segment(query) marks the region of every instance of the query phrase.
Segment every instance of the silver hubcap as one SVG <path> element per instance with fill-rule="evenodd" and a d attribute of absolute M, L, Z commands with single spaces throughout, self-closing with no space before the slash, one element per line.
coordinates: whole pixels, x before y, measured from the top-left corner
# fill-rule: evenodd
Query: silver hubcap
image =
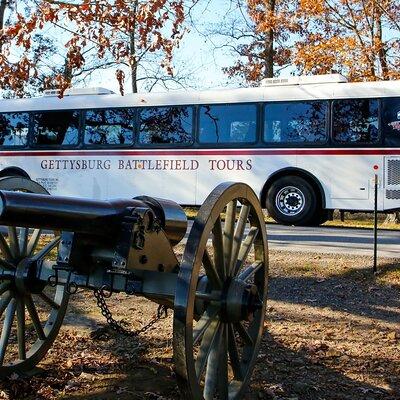
<path fill-rule="evenodd" d="M 276 206 L 279 211 L 283 214 L 289 216 L 293 216 L 297 215 L 302 212 L 305 206 L 305 197 L 302 191 L 296 187 L 292 186 L 286 186 L 279 191 L 276 197 Z"/>

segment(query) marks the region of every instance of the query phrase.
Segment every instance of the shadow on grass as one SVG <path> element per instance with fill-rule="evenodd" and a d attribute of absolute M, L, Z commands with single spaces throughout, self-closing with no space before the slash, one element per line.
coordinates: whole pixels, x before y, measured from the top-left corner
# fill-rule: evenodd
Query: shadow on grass
<path fill-rule="evenodd" d="M 371 268 L 350 269 L 343 273 L 331 276 L 323 279 L 311 276 L 284 276 L 272 277 L 270 281 L 269 294 L 269 299 L 296 304 L 305 304 L 310 307 L 323 308 L 327 307 L 333 310 L 345 312 L 364 317 L 368 317 L 400 325 L 400 285 L 395 284 L 391 285 L 377 283 L 376 279 L 372 274 Z M 381 275 L 400 271 L 400 264 L 388 263 L 378 267 Z"/>
<path fill-rule="evenodd" d="M 300 400 L 317 400 L 321 399 L 332 400 L 384 400 L 395 400 L 400 399 L 392 382 L 388 380 L 389 391 L 361 381 L 353 380 L 338 370 L 326 366 L 320 358 L 310 356 L 306 350 L 293 351 L 285 346 L 276 338 L 266 333 L 263 338 L 259 360 L 256 366 L 253 378 L 252 391 L 255 395 L 248 395 L 249 399 L 257 399 L 256 395 L 262 398 L 266 385 L 279 398 L 296 398 Z"/>
<path fill-rule="evenodd" d="M 65 366 L 65 360 L 61 358 L 45 364 L 42 373 L 31 378 L 7 380 L 0 386 L 3 390 L 12 388 L 12 393 L 9 398 L 29 400 L 37 399 L 90 400 L 130 400 L 143 399 L 171 400 L 180 398 L 173 371 L 172 359 L 154 360 L 149 359 L 146 349 L 165 346 L 166 341 L 150 341 L 141 336 L 135 343 L 131 342 L 122 355 L 120 350 L 125 339 L 110 331 L 108 339 L 97 344 L 97 350 L 93 350 L 93 342 L 72 343 L 70 351 L 75 352 L 77 346 L 85 354 L 98 352 L 90 357 L 102 360 L 102 365 L 82 357 L 71 365 Z M 244 396 L 244 400 L 274 399 L 323 400 L 392 400 L 399 399 L 394 394 L 364 382 L 356 381 L 310 357 L 305 350 L 294 351 L 281 344 L 277 338 L 265 333 L 262 340 L 260 353 L 251 384 Z M 136 350 L 138 345 L 143 347 L 139 354 Z"/>
<path fill-rule="evenodd" d="M 76 336 L 61 332 L 52 350 L 42 364 L 43 372 L 37 376 L 3 380 L 0 389 L 6 391 L 11 399 L 85 399 L 96 400 L 121 399 L 178 399 L 179 395 L 174 376 L 172 358 L 164 355 L 170 352 L 170 337 L 163 340 L 146 337 L 128 338 L 109 331 L 102 340 Z M 259 358 L 252 381 L 252 385 L 245 395 L 245 399 L 271 398 L 271 389 L 276 399 L 293 398 L 300 400 L 359 400 L 374 399 L 379 400 L 400 399 L 395 393 L 399 382 L 387 380 L 388 391 L 371 384 L 350 378 L 334 367 L 325 365 L 322 358 L 312 356 L 306 349 L 293 350 L 287 347 L 278 338 L 266 333 L 263 338 Z M 377 285 L 368 268 L 345 271 L 345 273 L 329 277 L 322 281 L 313 277 L 276 277 L 271 280 L 269 298 L 287 303 L 302 304 L 322 308 L 327 307 L 336 310 L 393 323 L 400 322 L 399 286 Z M 76 328 L 98 326 L 97 322 L 71 302 L 69 314 L 74 316 L 70 323 Z M 399 270 L 398 264 L 387 264 L 380 267 L 383 274 Z M 157 358 L 152 359 L 149 350 L 157 348 Z M 388 369 L 395 370 L 396 366 L 388 365 Z M 367 366 L 369 360 L 359 360 Z M 378 360 L 388 364 L 388 360 Z M 360 373 L 357 368 L 354 373 Z"/>

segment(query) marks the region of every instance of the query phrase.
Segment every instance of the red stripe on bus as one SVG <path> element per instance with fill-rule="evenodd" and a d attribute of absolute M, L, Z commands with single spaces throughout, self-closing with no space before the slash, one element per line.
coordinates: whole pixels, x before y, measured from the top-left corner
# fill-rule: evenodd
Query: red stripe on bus
<path fill-rule="evenodd" d="M 231 155 L 243 156 L 260 155 L 400 155 L 400 149 L 281 149 L 277 150 L 271 149 L 231 149 L 219 150 L 209 149 L 187 150 L 161 150 L 157 149 L 151 150 L 102 150 L 72 150 L 58 151 L 54 150 L 38 151 L 28 151 L 0 152 L 0 157 L 33 156 L 39 157 L 42 156 L 130 156 L 189 156 L 206 155 L 210 156 Z"/>

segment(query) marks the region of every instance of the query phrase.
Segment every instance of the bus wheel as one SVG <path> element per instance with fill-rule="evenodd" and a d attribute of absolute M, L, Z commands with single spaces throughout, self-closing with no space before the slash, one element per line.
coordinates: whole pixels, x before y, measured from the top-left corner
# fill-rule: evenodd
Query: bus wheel
<path fill-rule="evenodd" d="M 267 192 L 266 205 L 269 215 L 279 223 L 287 225 L 307 225 L 312 224 L 315 215 L 317 211 L 317 202 L 315 192 L 309 183 L 303 178 L 296 176 L 286 176 L 279 179 L 272 184 Z"/>

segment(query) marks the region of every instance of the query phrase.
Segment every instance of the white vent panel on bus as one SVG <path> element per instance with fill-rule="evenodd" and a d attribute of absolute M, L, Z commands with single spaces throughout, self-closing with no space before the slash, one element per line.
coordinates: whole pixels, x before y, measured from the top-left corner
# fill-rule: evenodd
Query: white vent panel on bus
<path fill-rule="evenodd" d="M 385 156 L 384 186 L 385 192 L 384 205 L 384 209 L 388 210 L 399 209 L 400 207 L 400 156 Z"/>
<path fill-rule="evenodd" d="M 400 185 L 400 159 L 388 159 L 387 164 L 387 184 L 391 186 L 394 185 Z"/>
<path fill-rule="evenodd" d="M 400 200 L 400 190 L 386 190 L 386 198 L 390 200 Z"/>

